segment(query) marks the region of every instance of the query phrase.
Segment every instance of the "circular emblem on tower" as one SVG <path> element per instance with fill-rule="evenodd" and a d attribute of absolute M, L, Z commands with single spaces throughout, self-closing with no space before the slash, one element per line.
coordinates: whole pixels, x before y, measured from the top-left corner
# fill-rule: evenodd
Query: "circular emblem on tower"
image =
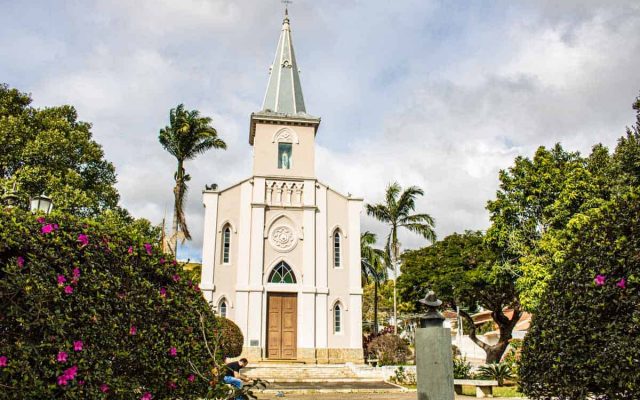
<path fill-rule="evenodd" d="M 282 252 L 287 252 L 292 250 L 296 246 L 297 242 L 297 238 L 292 228 L 288 226 L 284 225 L 273 227 L 269 235 L 269 241 L 272 247 L 276 250 Z"/>

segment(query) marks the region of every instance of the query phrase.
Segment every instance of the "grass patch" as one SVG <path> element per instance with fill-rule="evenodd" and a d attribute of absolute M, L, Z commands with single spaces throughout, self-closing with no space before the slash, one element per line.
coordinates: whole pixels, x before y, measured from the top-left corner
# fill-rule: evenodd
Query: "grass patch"
<path fill-rule="evenodd" d="M 493 387 L 493 393 L 494 397 L 524 397 L 524 395 L 517 391 L 517 386 L 504 386 L 500 387 Z M 462 390 L 464 395 L 471 396 L 475 396 L 475 386 L 464 386 L 463 384 Z"/>

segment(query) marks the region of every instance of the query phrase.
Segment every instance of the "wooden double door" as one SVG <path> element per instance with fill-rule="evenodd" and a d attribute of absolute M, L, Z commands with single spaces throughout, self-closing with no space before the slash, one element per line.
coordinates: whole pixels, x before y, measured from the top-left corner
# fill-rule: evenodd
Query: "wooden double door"
<path fill-rule="evenodd" d="M 268 293 L 267 300 L 267 358 L 276 359 L 296 359 L 297 339 L 297 293 Z"/>

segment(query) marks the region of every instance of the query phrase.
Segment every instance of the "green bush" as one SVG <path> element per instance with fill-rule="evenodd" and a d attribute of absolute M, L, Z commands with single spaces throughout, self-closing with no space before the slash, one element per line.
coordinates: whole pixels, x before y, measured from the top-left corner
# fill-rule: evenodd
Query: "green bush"
<path fill-rule="evenodd" d="M 239 327 L 232 321 L 223 317 L 219 317 L 221 340 L 220 346 L 223 357 L 227 357 L 231 358 L 238 357 L 241 355 L 243 349 L 244 337 Z"/>
<path fill-rule="evenodd" d="M 507 363 L 492 363 L 479 367 L 478 372 L 476 375 L 477 378 L 491 380 L 496 380 L 499 386 L 503 386 L 505 380 L 513 378 L 513 374 L 511 366 Z"/>
<path fill-rule="evenodd" d="M 220 327 L 196 284 L 184 279 L 180 266 L 159 251 L 158 246 L 152 244 L 157 234 L 143 222 L 128 223 L 108 213 L 96 220 L 57 215 L 39 218 L 19 210 L 0 210 L 0 397 L 7 399 L 150 399 L 173 398 L 190 399 L 218 396 L 222 389 L 217 383 L 217 371 L 213 368 L 219 361 L 209 353 L 217 353 L 219 333 L 206 339 L 202 332 L 218 332 Z"/>
<path fill-rule="evenodd" d="M 453 357 L 453 373 L 455 379 L 467 379 L 471 378 L 471 364 L 467 361 L 466 357 Z"/>
<path fill-rule="evenodd" d="M 525 339 L 521 356 L 520 374 L 521 384 L 525 394 L 532 399 L 556 398 L 561 399 L 640 399 L 640 376 L 639 369 L 640 351 L 640 198 L 636 189 L 573 218 L 568 226 L 564 246 L 537 312 L 534 316 L 531 329 Z M 636 158 L 635 167 L 640 176 L 640 164 Z"/>
<path fill-rule="evenodd" d="M 406 363 L 409 352 L 409 346 L 405 340 L 396 335 L 390 334 L 385 334 L 375 338 L 368 344 L 368 354 L 378 359 L 378 365 L 397 365 Z"/>

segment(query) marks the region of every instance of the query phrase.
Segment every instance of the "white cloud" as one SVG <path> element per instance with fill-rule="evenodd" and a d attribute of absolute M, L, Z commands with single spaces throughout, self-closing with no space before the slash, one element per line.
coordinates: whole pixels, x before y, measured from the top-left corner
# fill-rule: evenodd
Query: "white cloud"
<path fill-rule="evenodd" d="M 538 145 L 551 145 L 559 141 L 569 148 L 587 151 L 596 141 L 611 145 L 634 117 L 629 105 L 640 89 L 640 7 L 636 1 L 597 2 L 569 1 L 507 3 L 464 7 L 418 1 L 389 3 L 383 0 L 366 2 L 295 3 L 291 10 L 294 39 L 309 111 L 324 118 L 318 135 L 317 166 L 319 179 L 338 190 L 363 197 L 370 202 L 380 201 L 386 183 L 397 180 L 404 186 L 418 185 L 426 191 L 417 208 L 436 217 L 439 237 L 466 229 L 483 229 L 489 226 L 485 203 L 495 195 L 498 170 L 509 166 L 516 154 L 531 155 Z M 159 223 L 165 212 L 171 217 L 174 160 L 157 143 L 157 131 L 167 123 L 168 109 L 181 102 L 214 118 L 214 124 L 230 147 L 227 151 L 213 151 L 186 163 L 192 177 L 186 214 L 194 238 L 184 253 L 197 259 L 202 245 L 202 209 L 200 191 L 208 182 L 226 186 L 251 174 L 251 149 L 248 143 L 248 115 L 260 107 L 281 18 L 277 2 L 205 0 L 121 1 L 70 2 L 29 4 L 22 2 L 9 5 L 0 19 L 0 74 L 20 89 L 32 92 L 37 106 L 70 103 L 77 107 L 81 119 L 93 122 L 95 138 L 104 145 L 107 158 L 116 164 L 123 204 L 135 215 Z M 382 225 L 365 216 L 362 229 L 377 231 L 382 242 L 387 233 Z M 401 240 L 408 248 L 425 244 L 413 235 L 401 235 Z"/>

